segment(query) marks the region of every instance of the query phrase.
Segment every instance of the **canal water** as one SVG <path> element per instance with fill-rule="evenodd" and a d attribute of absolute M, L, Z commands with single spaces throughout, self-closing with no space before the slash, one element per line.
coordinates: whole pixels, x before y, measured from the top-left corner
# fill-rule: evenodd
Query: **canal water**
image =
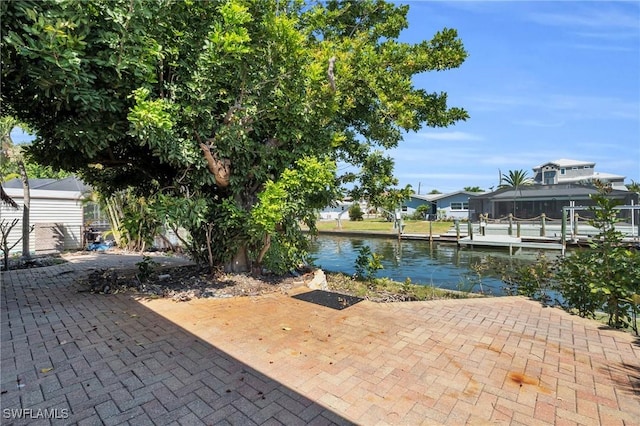
<path fill-rule="evenodd" d="M 497 261 L 509 263 L 512 259 L 506 251 L 472 249 L 468 248 L 458 248 L 456 244 L 409 240 L 400 241 L 396 238 L 320 235 L 311 242 L 310 260 L 317 266 L 327 271 L 340 272 L 351 275 L 355 273 L 355 261 L 362 246 L 369 246 L 372 252 L 382 255 L 382 264 L 384 269 L 378 271 L 376 277 L 386 277 L 400 282 L 408 278 L 415 284 L 426 285 L 455 290 L 477 292 L 495 295 L 504 295 L 504 284 L 497 275 L 485 272 L 480 277 L 471 265 L 495 263 Z M 516 256 L 518 260 L 533 261 L 537 254 L 532 252 Z"/>

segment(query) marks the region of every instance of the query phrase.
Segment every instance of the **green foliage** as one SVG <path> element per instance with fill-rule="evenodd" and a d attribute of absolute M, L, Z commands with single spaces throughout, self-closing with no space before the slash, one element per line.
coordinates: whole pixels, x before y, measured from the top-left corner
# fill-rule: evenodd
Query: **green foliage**
<path fill-rule="evenodd" d="M 631 306 L 629 302 L 633 295 L 640 293 L 640 252 L 629 248 L 622 243 L 623 234 L 615 229 L 615 224 L 618 220 L 619 211 L 617 208 L 622 202 L 607 196 L 611 191 L 611 185 L 597 184 L 599 192 L 591 197 L 597 205 L 590 209 L 594 217 L 589 223 L 600 231 L 591 243 L 589 248 L 582 251 L 575 255 L 566 257 L 560 264 L 559 273 L 565 282 L 571 283 L 570 293 L 561 285 L 560 291 L 570 297 L 575 294 L 574 284 L 579 281 L 581 286 L 594 299 L 601 304 L 601 308 L 609 315 L 609 325 L 616 327 L 622 327 L 630 324 Z M 587 305 L 583 310 L 588 315 L 593 315 L 592 305 Z"/>
<path fill-rule="evenodd" d="M 425 220 L 426 216 L 430 213 L 431 209 L 431 205 L 423 205 L 425 204 L 418 206 L 415 210 L 412 217 L 415 220 Z"/>
<path fill-rule="evenodd" d="M 517 190 L 519 187 L 532 184 L 532 181 L 527 172 L 521 169 L 519 170 L 509 170 L 508 174 L 503 174 L 501 177 L 501 182 L 498 187 L 499 189 L 506 188 L 513 188 Z"/>
<path fill-rule="evenodd" d="M 150 256 L 143 256 L 143 260 L 135 264 L 138 268 L 138 272 L 137 276 L 140 281 L 143 282 L 149 279 L 154 272 L 158 265 L 158 263 L 153 260 Z"/>
<path fill-rule="evenodd" d="M 405 132 L 450 125 L 469 117 L 463 109 L 447 106 L 447 94 L 414 88 L 414 75 L 459 67 L 467 55 L 455 30 L 445 28 L 418 45 L 397 41 L 407 24 L 408 7 L 380 1 L 307 3 L 297 2 L 227 0 L 222 2 L 117 0 L 18 1 L 0 2 L 2 38 L 0 52 L 2 61 L 1 88 L 3 115 L 10 114 L 31 126 L 38 138 L 28 150 L 41 165 L 71 171 L 106 196 L 133 186 L 146 206 L 130 209 L 132 219 L 120 225 L 129 232 L 128 241 L 146 241 L 145 234 L 163 223 L 182 224 L 190 233 L 190 250 L 197 259 L 207 259 L 210 264 L 228 264 L 242 253 L 249 253 L 248 261 L 260 262 L 267 257 L 290 253 L 289 248 L 270 254 L 277 247 L 298 247 L 297 223 L 310 217 L 310 206 L 325 206 L 336 198 L 322 173 L 323 190 L 312 193 L 317 188 L 310 174 L 295 188 L 288 174 L 296 175 L 300 159 L 339 161 L 363 170 L 362 174 L 338 176 L 334 167 L 331 178 L 335 183 L 353 182 L 376 203 L 393 183 L 391 162 L 374 152 L 396 147 Z M 153 217 L 158 192 L 170 206 L 163 217 Z M 178 205 L 184 197 L 197 212 L 186 214 Z M 143 229 L 135 229 L 133 218 L 144 221 Z M 277 194 L 287 194 L 281 206 L 276 205 Z"/>
<path fill-rule="evenodd" d="M 400 285 L 400 292 L 404 294 L 409 294 L 414 285 L 411 280 L 408 276 Z"/>
<path fill-rule="evenodd" d="M 484 189 L 481 188 L 477 186 L 467 186 L 462 190 L 469 192 L 484 192 Z"/>
<path fill-rule="evenodd" d="M 582 317 L 586 317 L 595 318 L 596 311 L 601 310 L 605 302 L 603 295 L 592 291 L 592 286 L 589 279 L 594 275 L 593 269 L 594 265 L 592 261 L 595 253 L 588 249 L 580 249 L 568 255 L 569 256 L 559 262 L 557 273 L 558 286 L 558 290 L 561 295 L 563 300 L 562 305 L 565 310 L 576 313 Z"/>
<path fill-rule="evenodd" d="M 622 241 L 623 235 L 615 229 L 615 224 L 618 220 L 620 202 L 607 196 L 611 190 L 610 185 L 598 184 L 599 192 L 591 197 L 597 204 L 590 209 L 594 219 L 589 222 L 600 231 L 587 248 L 578 249 L 554 263 L 542 257 L 533 265 L 517 267 L 512 273 L 503 278 L 517 294 L 522 294 L 547 303 L 550 299 L 550 291 L 556 291 L 561 297 L 561 303 L 564 308 L 581 316 L 595 318 L 598 311 L 604 311 L 609 317 L 608 322 L 610 326 L 618 328 L 629 326 L 637 329 L 637 325 L 633 320 L 638 305 L 634 302 L 640 292 L 640 251 L 631 249 Z"/>
<path fill-rule="evenodd" d="M 632 179 L 631 183 L 626 185 L 628 190 L 632 192 L 639 193 L 640 195 L 640 183 L 633 180 Z"/>
<path fill-rule="evenodd" d="M 146 247 L 151 245 L 155 237 L 158 233 L 162 224 L 158 217 L 150 206 L 149 201 L 143 197 L 138 197 L 135 203 L 128 203 L 124 205 L 122 222 L 121 223 L 123 230 L 122 236 L 124 243 L 128 249 L 143 251 Z"/>
<path fill-rule="evenodd" d="M 339 196 L 334 177 L 336 166 L 334 162 L 328 158 L 321 160 L 311 157 L 305 157 L 295 162 L 295 167 L 284 171 L 278 181 L 267 181 L 264 190 L 258 196 L 258 202 L 251 212 L 250 219 L 250 229 L 251 245 L 255 253 L 254 258 L 259 267 L 264 259 L 266 267 L 275 272 L 284 272 L 302 263 L 306 253 L 306 239 L 300 234 L 300 221 L 313 230 L 315 229 L 316 211 L 324 206 L 325 200 Z"/>
<path fill-rule="evenodd" d="M 354 203 L 349 207 L 348 212 L 349 217 L 351 221 L 362 221 L 363 219 L 364 214 L 361 208 L 359 203 Z"/>
<path fill-rule="evenodd" d="M 549 260 L 541 251 L 535 262 L 529 263 L 517 264 L 513 266 L 513 270 L 508 274 L 503 274 L 503 279 L 508 285 L 506 290 L 508 294 L 513 294 L 522 295 L 528 297 L 546 304 L 553 302 L 552 297 L 552 293 L 555 287 L 556 276 L 554 271 L 555 265 L 554 261 Z"/>
<path fill-rule="evenodd" d="M 379 269 L 380 270 L 384 268 L 381 262 L 382 256 L 371 251 L 370 247 L 365 245 L 359 249 L 359 253 L 355 261 L 355 273 L 356 277 L 368 280 L 372 280 Z"/>

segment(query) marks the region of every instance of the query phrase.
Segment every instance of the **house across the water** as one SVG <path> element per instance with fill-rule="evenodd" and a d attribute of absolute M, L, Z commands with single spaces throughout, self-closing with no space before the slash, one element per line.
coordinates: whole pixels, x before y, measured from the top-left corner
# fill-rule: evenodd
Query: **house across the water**
<path fill-rule="evenodd" d="M 420 205 L 427 205 L 429 209 L 425 219 L 432 220 L 455 219 L 467 219 L 469 215 L 469 202 L 470 198 L 479 194 L 472 192 L 462 190 L 445 194 L 425 194 L 427 195 L 412 194 L 409 200 L 405 201 L 402 207 L 402 214 L 411 216 Z"/>
<path fill-rule="evenodd" d="M 535 184 L 550 185 L 565 184 L 569 183 L 576 184 L 589 184 L 596 180 L 603 182 L 610 183 L 613 189 L 625 191 L 628 190 L 624 184 L 625 176 L 607 173 L 595 172 L 595 163 L 576 160 L 564 159 L 560 159 L 554 161 L 548 162 L 533 168 Z"/>
<path fill-rule="evenodd" d="M 553 185 L 532 185 L 522 186 L 516 189 L 512 188 L 506 188 L 473 197 L 469 200 L 470 217 L 471 221 L 478 221 L 480 214 L 488 214 L 489 218 L 496 219 L 504 218 L 511 214 L 519 219 L 529 219 L 538 217 L 543 213 L 550 219 L 561 219 L 563 207 L 575 206 L 588 207 L 596 205 L 590 195 L 597 194 L 597 189 L 592 185 L 564 184 L 557 184 Z M 623 205 L 638 205 L 638 194 L 628 191 L 613 189 L 608 197 L 619 199 Z M 630 211 L 621 211 L 621 217 L 629 216 Z M 581 216 L 586 216 L 588 212 L 580 212 Z"/>

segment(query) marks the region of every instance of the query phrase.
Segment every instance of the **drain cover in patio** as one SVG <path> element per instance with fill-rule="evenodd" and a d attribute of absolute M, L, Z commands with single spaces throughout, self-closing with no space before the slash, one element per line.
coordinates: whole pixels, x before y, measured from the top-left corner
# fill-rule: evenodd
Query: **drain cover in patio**
<path fill-rule="evenodd" d="M 365 299 L 363 299 L 358 297 L 347 295 L 321 290 L 312 290 L 314 291 L 307 292 L 292 296 L 294 298 L 338 310 L 342 310 L 359 302 Z"/>

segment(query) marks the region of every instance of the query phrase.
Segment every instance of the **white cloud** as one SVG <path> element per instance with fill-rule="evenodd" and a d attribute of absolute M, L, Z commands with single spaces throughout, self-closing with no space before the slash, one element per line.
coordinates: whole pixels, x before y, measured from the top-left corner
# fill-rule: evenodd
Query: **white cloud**
<path fill-rule="evenodd" d="M 442 141 L 479 141 L 484 140 L 484 137 L 465 132 L 457 131 L 453 131 L 449 132 L 421 132 L 418 136 L 422 139 Z"/>
<path fill-rule="evenodd" d="M 562 121 L 566 119 L 602 119 L 606 118 L 639 120 L 640 114 L 640 102 L 636 100 L 630 100 L 607 96 L 592 96 L 565 94 L 533 94 L 524 93 L 517 95 L 502 95 L 476 96 L 468 98 L 471 104 L 468 108 L 480 111 L 512 111 L 517 108 L 532 108 L 547 113 L 555 113 L 555 119 Z"/>
<path fill-rule="evenodd" d="M 593 31 L 603 29 L 608 30 L 626 30 L 637 31 L 639 25 L 637 7 L 633 6 L 634 11 L 620 7 L 612 7 L 612 4 L 603 2 L 594 7 L 571 8 L 570 13 L 556 12 L 537 12 L 529 14 L 528 18 L 533 21 L 543 25 L 576 28 L 588 28 L 592 30 L 589 34 L 593 36 L 598 35 Z M 634 5 L 631 3 L 626 3 L 627 6 Z"/>
<path fill-rule="evenodd" d="M 410 179 L 424 179 L 426 180 L 432 179 L 459 180 L 467 180 L 471 181 L 484 180 L 492 179 L 497 177 L 497 172 L 492 174 L 484 173 L 398 173 L 397 177 L 401 178 Z"/>
<path fill-rule="evenodd" d="M 541 120 L 528 119 L 524 120 L 517 120 L 513 121 L 513 124 L 531 127 L 552 128 L 558 128 L 564 126 L 565 122 L 563 121 L 547 121 Z"/>

